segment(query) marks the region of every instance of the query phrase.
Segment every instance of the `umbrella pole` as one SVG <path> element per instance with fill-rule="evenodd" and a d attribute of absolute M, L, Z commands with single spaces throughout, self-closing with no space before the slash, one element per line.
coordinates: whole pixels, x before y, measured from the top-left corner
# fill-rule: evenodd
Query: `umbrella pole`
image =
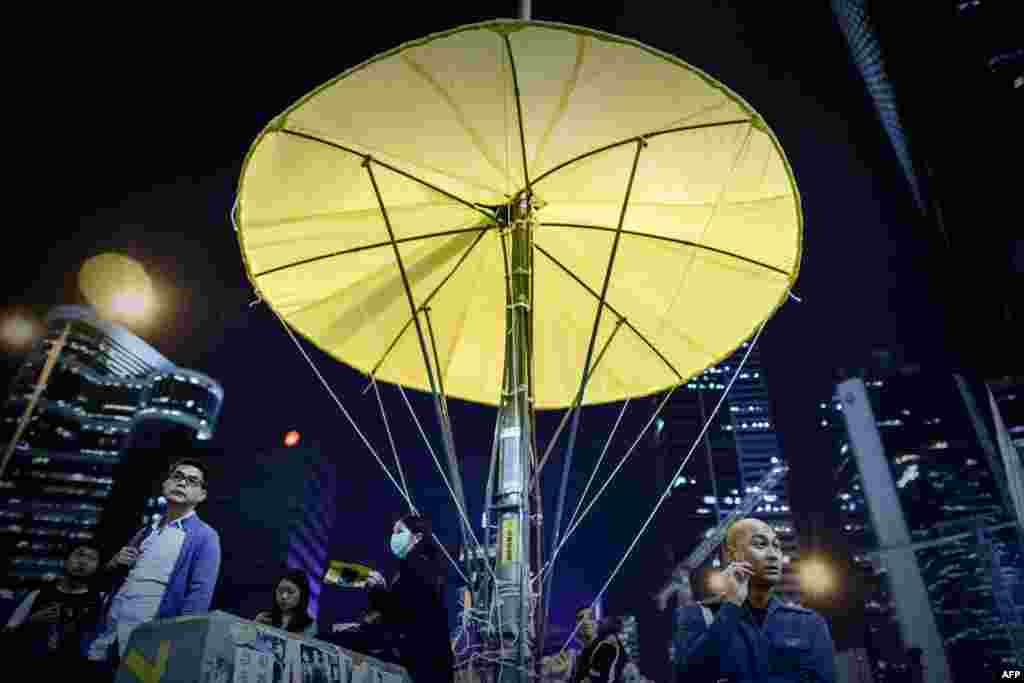
<path fill-rule="evenodd" d="M 522 20 L 529 21 L 531 18 L 531 0 L 520 0 L 519 5 L 519 18 Z"/>
<path fill-rule="evenodd" d="M 531 478 L 532 410 L 532 394 L 530 366 L 532 351 L 532 310 L 530 306 L 532 234 L 532 211 L 527 194 L 517 199 L 510 227 L 509 271 L 510 295 L 506 315 L 506 368 L 499 418 L 497 484 L 490 510 L 495 511 L 498 531 L 495 574 L 498 582 L 492 598 L 498 600 L 503 657 L 497 683 L 527 683 L 531 644 L 533 638 L 531 600 L 531 531 L 532 521 L 529 488 Z"/>

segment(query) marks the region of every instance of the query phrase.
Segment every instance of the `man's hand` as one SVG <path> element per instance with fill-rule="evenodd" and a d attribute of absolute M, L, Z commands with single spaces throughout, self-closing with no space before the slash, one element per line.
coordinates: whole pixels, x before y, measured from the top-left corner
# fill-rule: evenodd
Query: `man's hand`
<path fill-rule="evenodd" d="M 752 564 L 740 561 L 729 564 L 721 574 L 723 581 L 724 589 L 721 594 L 725 600 L 741 607 L 749 595 L 749 582 L 753 572 Z"/>
<path fill-rule="evenodd" d="M 137 548 L 130 546 L 124 546 L 110 561 L 107 566 L 112 569 L 122 567 L 130 567 L 134 565 L 141 553 Z"/>
<path fill-rule="evenodd" d="M 266 625 L 272 625 L 272 619 L 270 613 L 266 612 L 260 612 L 255 616 L 253 620 L 258 623 Z"/>
<path fill-rule="evenodd" d="M 55 603 L 44 609 L 34 613 L 29 617 L 28 622 L 34 624 L 49 624 L 56 623 L 60 615 L 60 605 Z"/>

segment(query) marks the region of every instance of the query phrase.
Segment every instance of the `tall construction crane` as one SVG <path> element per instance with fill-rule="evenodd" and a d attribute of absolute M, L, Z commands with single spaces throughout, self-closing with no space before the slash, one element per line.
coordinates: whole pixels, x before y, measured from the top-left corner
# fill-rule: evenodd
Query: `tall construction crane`
<path fill-rule="evenodd" d="M 762 500 L 788 472 L 790 466 L 783 464 L 775 467 L 756 484 L 751 487 L 742 502 L 708 534 L 705 538 L 673 571 L 669 580 L 655 596 L 659 609 L 664 610 L 669 599 L 674 594 L 679 594 L 681 603 L 688 604 L 692 601 L 691 574 L 706 561 L 724 540 L 730 526 L 738 520 L 750 514 Z"/>

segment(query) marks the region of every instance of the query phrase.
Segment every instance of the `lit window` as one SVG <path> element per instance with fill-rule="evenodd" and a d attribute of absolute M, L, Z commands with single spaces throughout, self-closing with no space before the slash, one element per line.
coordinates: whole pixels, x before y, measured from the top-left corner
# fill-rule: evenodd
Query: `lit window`
<path fill-rule="evenodd" d="M 772 464 L 778 463 L 779 461 L 778 457 L 774 456 L 772 456 L 770 461 L 771 461 Z"/>
<path fill-rule="evenodd" d="M 773 494 L 767 494 L 763 497 L 766 502 L 774 502 L 778 499 L 777 495 Z"/>
<path fill-rule="evenodd" d="M 978 461 L 972 458 L 968 458 L 966 462 L 967 465 L 970 466 L 976 465 Z"/>
<path fill-rule="evenodd" d="M 949 446 L 948 442 L 943 440 L 944 441 L 937 441 L 930 444 L 928 448 L 935 449 L 947 449 Z"/>
<path fill-rule="evenodd" d="M 822 427 L 828 426 L 828 424 L 829 424 L 827 420 L 823 419 L 820 424 L 821 424 Z"/>
<path fill-rule="evenodd" d="M 782 505 L 780 509 L 784 512 L 789 512 L 790 509 L 788 505 Z"/>
<path fill-rule="evenodd" d="M 711 510 L 705 507 L 701 507 L 696 510 L 697 514 L 703 515 L 710 514 Z"/>
<path fill-rule="evenodd" d="M 733 498 L 730 496 L 724 498 L 724 502 L 729 505 L 733 505 Z"/>
<path fill-rule="evenodd" d="M 840 454 L 845 455 L 849 450 L 849 444 L 847 443 L 843 443 L 840 448 Z"/>
<path fill-rule="evenodd" d="M 706 504 L 713 504 L 717 501 L 716 500 L 714 496 L 704 496 L 702 501 Z"/>

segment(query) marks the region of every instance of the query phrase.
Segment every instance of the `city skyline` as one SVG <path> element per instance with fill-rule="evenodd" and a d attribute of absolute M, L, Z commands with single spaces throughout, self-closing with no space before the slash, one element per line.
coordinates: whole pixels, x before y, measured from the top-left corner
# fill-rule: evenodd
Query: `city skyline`
<path fill-rule="evenodd" d="M 1012 664 L 1019 644 L 1020 596 L 1014 597 L 1012 586 L 1020 584 L 1020 531 L 1013 504 L 1001 484 L 1003 461 L 986 453 L 984 433 L 972 415 L 971 394 L 961 376 L 909 364 L 886 352 L 875 354 L 877 363 L 838 385 L 835 397 L 820 404 L 820 428 L 831 436 L 840 519 L 856 573 L 855 584 L 847 588 L 866 617 L 861 643 L 869 657 L 876 683 L 887 680 L 910 667 L 909 648 L 921 647 L 929 680 L 962 680 L 978 667 L 980 655 L 992 671 Z"/>

